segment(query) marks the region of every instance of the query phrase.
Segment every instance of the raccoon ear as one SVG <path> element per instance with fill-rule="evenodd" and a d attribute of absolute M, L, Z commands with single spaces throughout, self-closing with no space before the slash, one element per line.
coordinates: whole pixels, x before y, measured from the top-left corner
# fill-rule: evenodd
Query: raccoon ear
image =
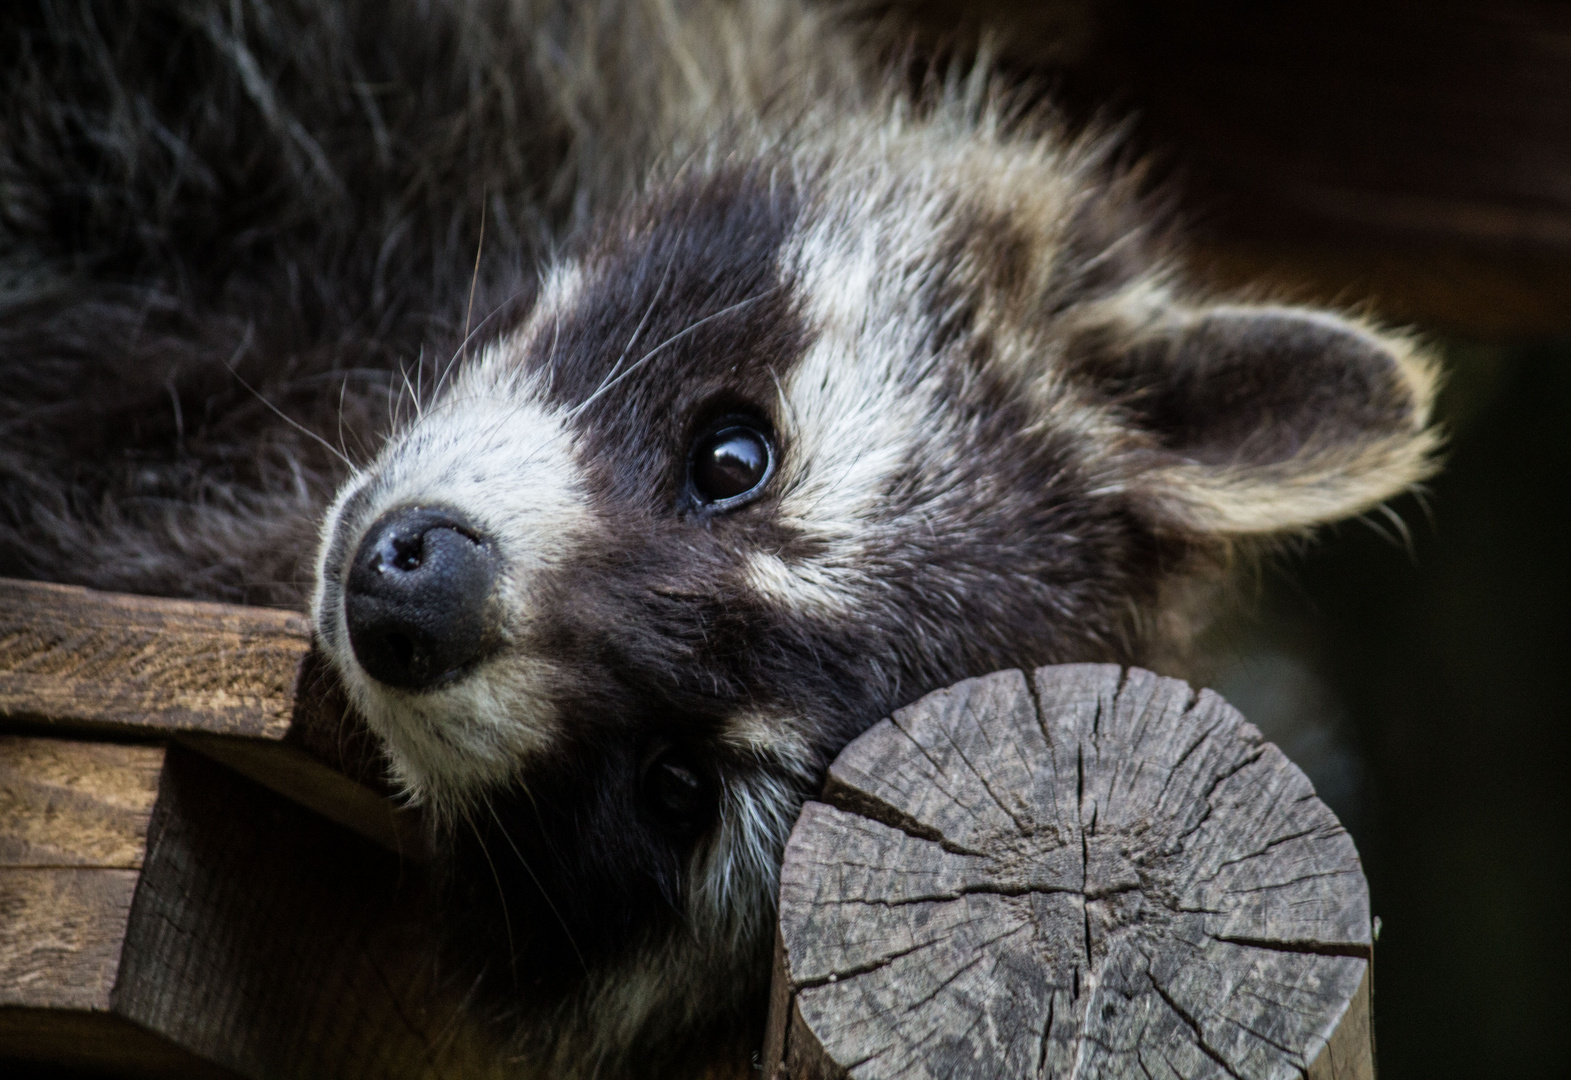
<path fill-rule="evenodd" d="M 1328 313 L 1290 307 L 1226 305 L 1187 310 L 1168 309 L 1139 325 L 1087 327 L 1070 350 L 1069 370 L 1145 435 L 1139 440 L 1152 449 L 1134 485 L 1164 527 L 1226 535 L 1262 534 L 1306 527 L 1366 511 L 1430 474 L 1439 435 L 1427 425 L 1435 387 L 1434 369 L 1411 342 Z"/>

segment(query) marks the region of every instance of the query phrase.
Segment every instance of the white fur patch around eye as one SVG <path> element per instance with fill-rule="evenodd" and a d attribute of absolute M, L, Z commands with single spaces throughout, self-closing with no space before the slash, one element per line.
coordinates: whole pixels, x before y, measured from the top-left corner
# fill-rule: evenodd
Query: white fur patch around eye
<path fill-rule="evenodd" d="M 851 609 L 853 599 L 845 589 L 845 576 L 834 573 L 818 560 L 788 562 L 777 554 L 761 551 L 750 551 L 744 554 L 743 580 L 754 592 L 795 610 L 804 610 L 827 614 L 843 613 Z"/>
<path fill-rule="evenodd" d="M 593 527 L 570 432 L 561 411 L 544 405 L 534 380 L 520 372 L 521 333 L 489 346 L 440 398 L 390 442 L 377 461 L 345 487 L 328 516 L 313 613 L 322 643 L 357 707 L 387 744 L 396 777 L 414 798 L 442 809 L 460 809 L 484 788 L 508 781 L 523 761 L 550 744 L 559 724 L 545 688 L 552 671 L 519 645 L 530 636 L 537 575 L 567 558 Z M 397 690 L 374 681 L 356 663 L 345 626 L 340 582 L 366 528 L 388 511 L 416 505 L 454 509 L 487 537 L 497 554 L 502 647 L 454 685 L 417 693 Z"/>
<path fill-rule="evenodd" d="M 924 361 L 930 327 L 919 298 L 936 229 L 920 203 L 890 210 L 897 199 L 886 191 L 850 197 L 813 224 L 787 254 L 787 275 L 797 282 L 814 341 L 781 386 L 785 450 L 779 476 L 781 521 L 820 543 L 823 553 L 806 561 L 788 562 L 774 555 L 757 554 L 748 561 L 748 581 L 761 593 L 796 607 L 841 610 L 855 602 L 858 585 L 866 575 L 868 544 L 886 516 L 881 505 L 898 471 L 911 461 L 916 443 L 933 435 L 922 426 L 932 420 L 935 387 Z"/>

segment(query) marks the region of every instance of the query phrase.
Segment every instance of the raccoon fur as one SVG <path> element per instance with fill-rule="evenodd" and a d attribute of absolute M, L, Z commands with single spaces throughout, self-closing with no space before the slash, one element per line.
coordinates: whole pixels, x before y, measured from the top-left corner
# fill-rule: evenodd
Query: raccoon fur
<path fill-rule="evenodd" d="M 1211 296 L 1186 280 L 1161 216 L 1105 139 L 1068 136 L 1043 109 L 1014 105 L 982 64 L 912 81 L 845 12 L 799 0 L 17 0 L 0 18 L 0 573 L 145 593 L 310 608 L 321 650 L 385 749 L 395 781 L 431 814 L 450 879 L 444 931 L 525 1075 L 669 1075 L 714 1060 L 744 1065 L 762 1016 L 780 852 L 799 807 L 843 744 L 894 708 L 967 675 L 1061 661 L 1163 662 L 1180 652 L 1221 572 L 1263 541 L 1371 509 L 1430 470 L 1432 369 L 1410 340 L 1332 313 Z"/>

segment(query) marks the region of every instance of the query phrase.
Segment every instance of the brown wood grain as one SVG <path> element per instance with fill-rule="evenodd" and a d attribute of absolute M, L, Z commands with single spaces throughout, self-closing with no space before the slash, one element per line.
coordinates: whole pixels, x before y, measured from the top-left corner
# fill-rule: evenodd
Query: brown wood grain
<path fill-rule="evenodd" d="M 506 1057 L 463 1010 L 465 987 L 444 976 L 437 949 L 439 926 L 423 864 L 403 859 L 179 744 L 100 743 L 43 736 L 0 736 L 0 1076 L 13 1062 L 101 1069 L 118 1076 L 293 1078 L 500 1077 Z"/>
<path fill-rule="evenodd" d="M 308 620 L 293 612 L 105 593 L 71 586 L 0 579 L 0 723 L 18 731 L 177 740 L 403 855 L 422 857 L 427 847 L 417 816 L 391 801 L 379 748 L 346 702 L 327 666 L 312 650 Z"/>
<path fill-rule="evenodd" d="M 0 1006 L 81 1010 L 106 1009 L 115 979 L 165 754 L 163 747 L 91 743 L 77 740 L 0 736 Z"/>
<path fill-rule="evenodd" d="M 1093 664 L 1039 669 L 1032 684 L 1021 672 L 1004 672 L 937 692 L 869 730 L 836 759 L 821 802 L 808 803 L 788 845 L 781 884 L 781 953 L 767 1061 L 777 1076 L 936 1077 L 1054 1076 L 1287 1078 L 1307 1075 L 1372 1078 L 1367 991 L 1371 948 L 1367 890 L 1351 840 L 1297 769 L 1219 697 L 1139 670 Z"/>
<path fill-rule="evenodd" d="M 0 736 L 0 1056 L 56 1062 L 86 1062 L 74 1049 L 108 1015 L 166 751 L 158 746 L 107 744 L 51 738 Z"/>
<path fill-rule="evenodd" d="M 127 922 L 138 877 L 136 870 L 85 868 L 0 868 L 0 1006 L 25 1006 L 39 1009 L 106 1010 L 117 973 Z"/>
<path fill-rule="evenodd" d="M 121 967 L 110 1005 L 115 1014 L 224 1069 L 254 1079 L 334 1077 L 340 1080 L 501 1076 L 506 1058 L 461 1007 L 467 987 L 445 978 L 435 949 L 440 927 L 419 867 L 178 745 L 171 748 L 149 837 L 148 857 L 130 917 Z"/>
<path fill-rule="evenodd" d="M 0 735 L 0 869 L 51 869 L 83 867 L 135 870 L 142 865 L 147 824 L 154 802 L 164 755 L 162 747 Z"/>
<path fill-rule="evenodd" d="M 102 593 L 77 587 L 0 579 L 0 716 L 39 720 L 66 727 L 192 730 L 281 740 L 290 726 L 299 667 L 310 648 L 309 625 L 301 615 L 283 611 Z"/>

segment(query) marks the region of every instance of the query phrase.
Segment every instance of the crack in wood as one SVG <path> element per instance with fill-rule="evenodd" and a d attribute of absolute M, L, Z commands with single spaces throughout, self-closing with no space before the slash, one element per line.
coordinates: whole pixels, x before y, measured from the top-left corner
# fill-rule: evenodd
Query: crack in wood
<path fill-rule="evenodd" d="M 805 812 L 789 843 L 781 877 L 781 938 L 791 970 L 816 973 L 799 987 L 813 1002 L 788 1036 L 798 1060 L 823 1060 L 826 1076 L 843 1076 L 847 1062 L 865 1077 L 972 1075 L 1197 1075 L 1215 1066 L 1232 1078 L 1303 1069 L 1304 1047 L 1319 1046 L 1348 1010 L 1369 956 L 1367 894 L 1350 840 L 1296 769 L 1220 699 L 1144 672 L 1088 665 L 1041 669 L 1025 687 L 1018 672 L 1005 672 L 932 695 L 854 741 L 832 768 L 822 813 Z M 1218 1042 L 1189 1000 L 1225 1019 L 1227 1042 Z M 892 830 L 846 828 L 847 813 Z M 1003 903 L 966 902 L 991 895 Z"/>
<path fill-rule="evenodd" d="M 1172 1011 L 1193 1033 L 1196 1046 L 1216 1063 L 1235 1080 L 1246 1080 L 1223 1055 L 1210 1045 L 1198 1021 L 1177 1003 L 1155 978 L 1150 978 L 1150 984 L 1153 990 Z"/>
<path fill-rule="evenodd" d="M 1354 942 L 1284 941 L 1234 935 L 1210 934 L 1213 940 L 1242 946 L 1292 954 L 1346 957 L 1369 960 L 1373 957 L 1373 945 Z"/>

